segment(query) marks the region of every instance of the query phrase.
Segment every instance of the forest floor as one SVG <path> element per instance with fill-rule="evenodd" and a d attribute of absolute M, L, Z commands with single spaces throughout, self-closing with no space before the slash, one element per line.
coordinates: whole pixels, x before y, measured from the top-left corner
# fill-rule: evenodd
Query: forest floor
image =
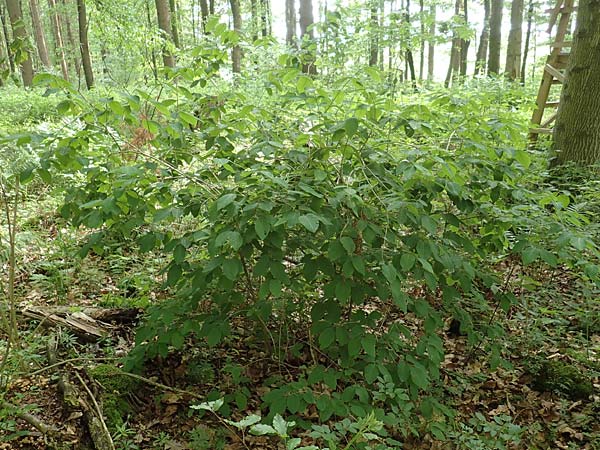
<path fill-rule="evenodd" d="M 112 252 L 81 259 L 75 256 L 81 236 L 67 227 L 54 215 L 52 202 L 32 200 L 23 209 L 19 247 L 18 290 L 19 310 L 50 311 L 63 318 L 78 312 L 105 310 L 129 311 L 129 315 L 115 314 L 115 320 L 106 319 L 106 335 L 99 340 L 82 331 L 78 335 L 67 325 L 53 326 L 50 319 L 36 320 L 20 314 L 22 347 L 17 350 L 19 366 L 6 368 L 7 394 L 3 399 L 58 431 L 54 443 L 24 420 L 9 421 L 5 405 L 0 426 L 0 449 L 90 448 L 90 439 L 84 423 L 85 408 L 80 405 L 66 405 L 58 381 L 65 378 L 78 387 L 84 404 L 103 406 L 116 449 L 265 449 L 284 448 L 276 438 L 243 434 L 216 415 L 201 415 L 189 408 L 214 390 L 226 392 L 237 382 L 247 385 L 252 393 L 245 408 L 232 416 L 236 421 L 260 409 L 260 395 L 269 390 L 268 377 L 279 370 L 260 343 L 248 338 L 240 326 L 226 345 L 201 353 L 192 341 L 185 351 L 149 363 L 142 379 L 120 376 L 106 368 L 117 364 L 132 346 L 138 312 L 154 301 L 170 294 L 156 289 L 161 260 L 140 257 L 116 245 Z M 498 314 L 492 320 L 502 321 L 507 333 L 502 339 L 505 364 L 491 371 L 484 346 L 472 346 L 451 322 L 443 336 L 446 355 L 442 367 L 443 399 L 457 414 L 449 442 L 439 441 L 429 434 L 419 439 L 405 439 L 404 448 L 441 449 L 518 449 L 600 449 L 600 306 L 597 292 L 584 294 L 564 268 L 549 272 L 539 269 L 518 267 L 513 274 L 515 294 L 522 300 L 505 316 Z M 223 370 L 224 362 L 233 358 L 244 368 L 244 373 L 232 374 Z M 291 433 L 302 438 L 304 446 L 314 443 L 307 433 L 298 428 Z M 128 411 L 121 420 L 111 419 L 109 408 Z M 54 359 L 48 360 L 48 342 L 56 342 Z M 305 420 L 315 419 L 314 411 L 306 411 Z M 404 320 L 409 328 L 414 318 L 409 315 Z M 101 394 L 112 391 L 112 397 Z"/>

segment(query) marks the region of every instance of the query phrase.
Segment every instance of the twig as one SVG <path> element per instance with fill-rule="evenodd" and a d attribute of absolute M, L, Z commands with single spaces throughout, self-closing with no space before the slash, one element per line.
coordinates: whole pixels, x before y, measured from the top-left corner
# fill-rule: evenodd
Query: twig
<path fill-rule="evenodd" d="M 121 376 L 122 375 L 127 376 L 158 388 L 169 391 L 177 393 L 184 395 L 188 395 L 196 399 L 205 400 L 205 397 L 186 390 L 176 388 L 168 386 L 158 382 L 154 381 L 142 376 L 124 371 L 118 368 L 115 368 Z"/>
<path fill-rule="evenodd" d="M 72 362 L 85 361 L 104 361 L 117 360 L 121 358 L 117 357 L 99 357 L 95 358 L 83 357 L 78 357 L 76 358 L 72 358 L 57 362 L 45 367 L 39 369 L 33 372 L 27 373 L 21 373 L 20 376 L 34 376 L 44 372 L 55 368 Z"/>
<path fill-rule="evenodd" d="M 113 443 L 112 437 L 110 433 L 104 420 L 101 408 L 97 402 L 95 397 L 83 379 L 77 371 L 75 374 L 85 391 L 86 391 L 94 406 L 99 420 L 101 424 L 103 430 L 108 442 L 110 449 L 115 450 L 114 441 Z"/>
<path fill-rule="evenodd" d="M 20 411 L 20 407 L 12 404 L 6 401 L 0 401 L 0 406 L 12 412 L 14 416 L 18 418 L 23 420 L 32 426 L 45 435 L 53 436 L 57 436 L 60 434 L 58 430 L 52 426 L 48 425 L 43 422 L 38 418 L 32 414 Z"/>

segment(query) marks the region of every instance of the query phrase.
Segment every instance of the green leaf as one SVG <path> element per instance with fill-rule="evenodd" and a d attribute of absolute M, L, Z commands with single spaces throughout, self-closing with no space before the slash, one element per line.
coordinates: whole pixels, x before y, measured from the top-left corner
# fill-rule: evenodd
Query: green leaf
<path fill-rule="evenodd" d="M 154 233 L 148 233 L 138 238 L 138 240 L 137 241 L 141 252 L 147 252 L 151 251 L 154 247 L 156 243 L 156 237 Z"/>
<path fill-rule="evenodd" d="M 389 283 L 393 283 L 398 277 L 398 273 L 395 267 L 391 264 L 383 264 L 382 267 L 382 272 L 384 276 L 388 281 Z"/>
<path fill-rule="evenodd" d="M 313 86 L 313 83 L 312 79 L 304 75 L 299 77 L 296 86 L 298 93 L 303 94 L 306 90 L 306 89 Z"/>
<path fill-rule="evenodd" d="M 259 435 L 273 435 L 277 434 L 276 430 L 271 426 L 266 424 L 256 424 L 251 427 L 250 431 L 252 434 Z"/>
<path fill-rule="evenodd" d="M 539 256 L 539 252 L 537 248 L 532 246 L 524 249 L 521 254 L 522 261 L 524 265 L 528 265 L 535 261 Z"/>
<path fill-rule="evenodd" d="M 180 113 L 179 111 L 179 116 L 182 121 L 188 125 L 192 127 L 196 127 L 198 120 L 195 116 L 189 113 L 181 111 Z"/>
<path fill-rule="evenodd" d="M 330 260 L 335 261 L 345 256 L 346 256 L 346 252 L 340 241 L 336 240 L 331 242 L 330 243 L 328 247 L 328 256 Z"/>
<path fill-rule="evenodd" d="M 254 226 L 258 237 L 262 240 L 266 238 L 270 231 L 271 225 L 269 218 L 265 217 L 259 217 L 256 221 Z"/>
<path fill-rule="evenodd" d="M 314 214 L 303 214 L 305 215 L 301 215 L 298 219 L 299 223 L 303 225 L 309 232 L 314 233 L 318 230 L 319 225 L 319 221 L 318 217 Z"/>
<path fill-rule="evenodd" d="M 204 402 L 197 405 L 190 405 L 191 410 L 192 409 L 199 410 L 204 410 L 214 412 L 218 411 L 223 405 L 224 403 L 224 399 L 222 398 L 217 400 L 213 401 Z"/>
<path fill-rule="evenodd" d="M 410 379 L 415 386 L 422 389 L 426 389 L 429 385 L 429 377 L 427 372 L 422 365 L 417 363 L 418 364 L 411 365 L 409 369 L 410 373 Z"/>
<path fill-rule="evenodd" d="M 273 427 L 279 436 L 283 438 L 286 438 L 288 434 L 287 435 L 288 425 L 293 427 L 294 423 L 294 422 L 287 423 L 280 414 L 276 414 L 273 419 Z"/>
<path fill-rule="evenodd" d="M 325 349 L 331 346 L 335 340 L 336 333 L 335 331 L 335 327 L 331 326 L 327 328 L 319 335 L 319 345 L 321 349 Z"/>
<path fill-rule="evenodd" d="M 335 294 L 338 300 L 343 303 L 347 303 L 351 295 L 351 286 L 349 282 L 345 280 L 341 280 L 337 282 L 335 289 Z"/>
<path fill-rule="evenodd" d="M 371 384 L 378 378 L 379 374 L 378 366 L 375 364 L 369 364 L 365 367 L 364 371 L 365 381 L 369 384 Z"/>
<path fill-rule="evenodd" d="M 234 201 L 236 197 L 236 193 L 230 193 L 222 196 L 217 200 L 216 205 L 217 211 L 221 210 L 229 205 Z"/>
<path fill-rule="evenodd" d="M 371 334 L 366 334 L 361 340 L 361 345 L 367 355 L 372 358 L 375 358 L 376 354 L 376 338 L 375 336 Z"/>
<path fill-rule="evenodd" d="M 400 261 L 400 263 L 401 267 L 404 272 L 407 272 L 412 269 L 416 261 L 416 259 L 415 255 L 409 253 L 405 253 L 401 256 Z"/>
<path fill-rule="evenodd" d="M 358 119 L 354 118 L 348 118 L 344 123 L 343 127 L 347 134 L 348 138 L 350 138 L 355 134 L 358 129 L 359 122 Z"/>
<path fill-rule="evenodd" d="M 242 262 L 238 259 L 228 259 L 223 262 L 222 267 L 223 274 L 231 281 L 235 281 L 243 269 Z"/>
<path fill-rule="evenodd" d="M 366 270 L 365 263 L 363 257 L 358 255 L 354 255 L 352 258 L 352 264 L 355 270 L 362 275 L 366 275 Z"/>
<path fill-rule="evenodd" d="M 340 241 L 342 245 L 347 252 L 347 253 L 351 255 L 354 254 L 356 248 L 355 243 L 353 239 L 347 236 L 340 237 Z"/>
<path fill-rule="evenodd" d="M 215 245 L 218 247 L 222 247 L 227 241 L 233 249 L 237 251 L 243 244 L 243 240 L 240 232 L 228 230 L 230 231 L 225 231 L 219 234 L 215 240 Z"/>

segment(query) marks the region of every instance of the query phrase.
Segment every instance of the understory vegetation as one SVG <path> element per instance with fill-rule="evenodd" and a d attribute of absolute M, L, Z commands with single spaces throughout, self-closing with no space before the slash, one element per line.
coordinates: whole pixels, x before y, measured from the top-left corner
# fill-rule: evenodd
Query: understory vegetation
<path fill-rule="evenodd" d="M 428 448 L 485 449 L 600 448 L 598 385 L 600 340 L 599 182 L 580 168 L 549 174 L 546 148 L 527 148 L 526 137 L 532 92 L 499 79 L 478 79 L 447 89 L 396 84 L 375 67 L 336 77 L 309 78 L 294 55 L 282 55 L 254 79 L 224 80 L 218 75 L 227 55 L 223 49 L 206 47 L 196 49 L 193 61 L 153 87 L 82 93 L 55 75 L 37 75 L 35 90 L 14 92 L 0 100 L 2 146 L 0 255 L 4 272 L 2 311 L 0 440 L 19 448 L 77 448 L 90 438 L 57 411 L 56 379 L 67 376 L 82 380 L 83 393 L 112 439 L 112 448 L 271 449 L 373 449 Z M 113 321 L 106 335 L 97 336 L 49 325 L 53 319 L 16 314 L 34 307 L 67 317 L 91 317 L 90 307 L 131 312 L 127 320 Z M 29 417 L 57 426 L 44 434 Z"/>

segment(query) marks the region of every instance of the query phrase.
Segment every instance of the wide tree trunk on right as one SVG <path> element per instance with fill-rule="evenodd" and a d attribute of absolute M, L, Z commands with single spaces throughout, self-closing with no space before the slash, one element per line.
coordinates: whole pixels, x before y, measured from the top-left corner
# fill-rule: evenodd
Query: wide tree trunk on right
<path fill-rule="evenodd" d="M 570 162 L 581 164 L 592 164 L 600 162 L 600 0 L 581 0 L 579 6 L 572 50 L 567 69 L 554 131 L 554 141 L 553 148 L 555 157 L 552 162 L 553 166 L 559 165 Z"/>
<path fill-rule="evenodd" d="M 299 17 L 301 33 L 304 62 L 302 67 L 303 72 L 312 75 L 317 75 L 317 69 L 315 63 L 316 58 L 315 56 L 314 33 L 312 29 L 314 22 L 313 7 L 312 0 L 300 0 L 300 6 Z"/>

